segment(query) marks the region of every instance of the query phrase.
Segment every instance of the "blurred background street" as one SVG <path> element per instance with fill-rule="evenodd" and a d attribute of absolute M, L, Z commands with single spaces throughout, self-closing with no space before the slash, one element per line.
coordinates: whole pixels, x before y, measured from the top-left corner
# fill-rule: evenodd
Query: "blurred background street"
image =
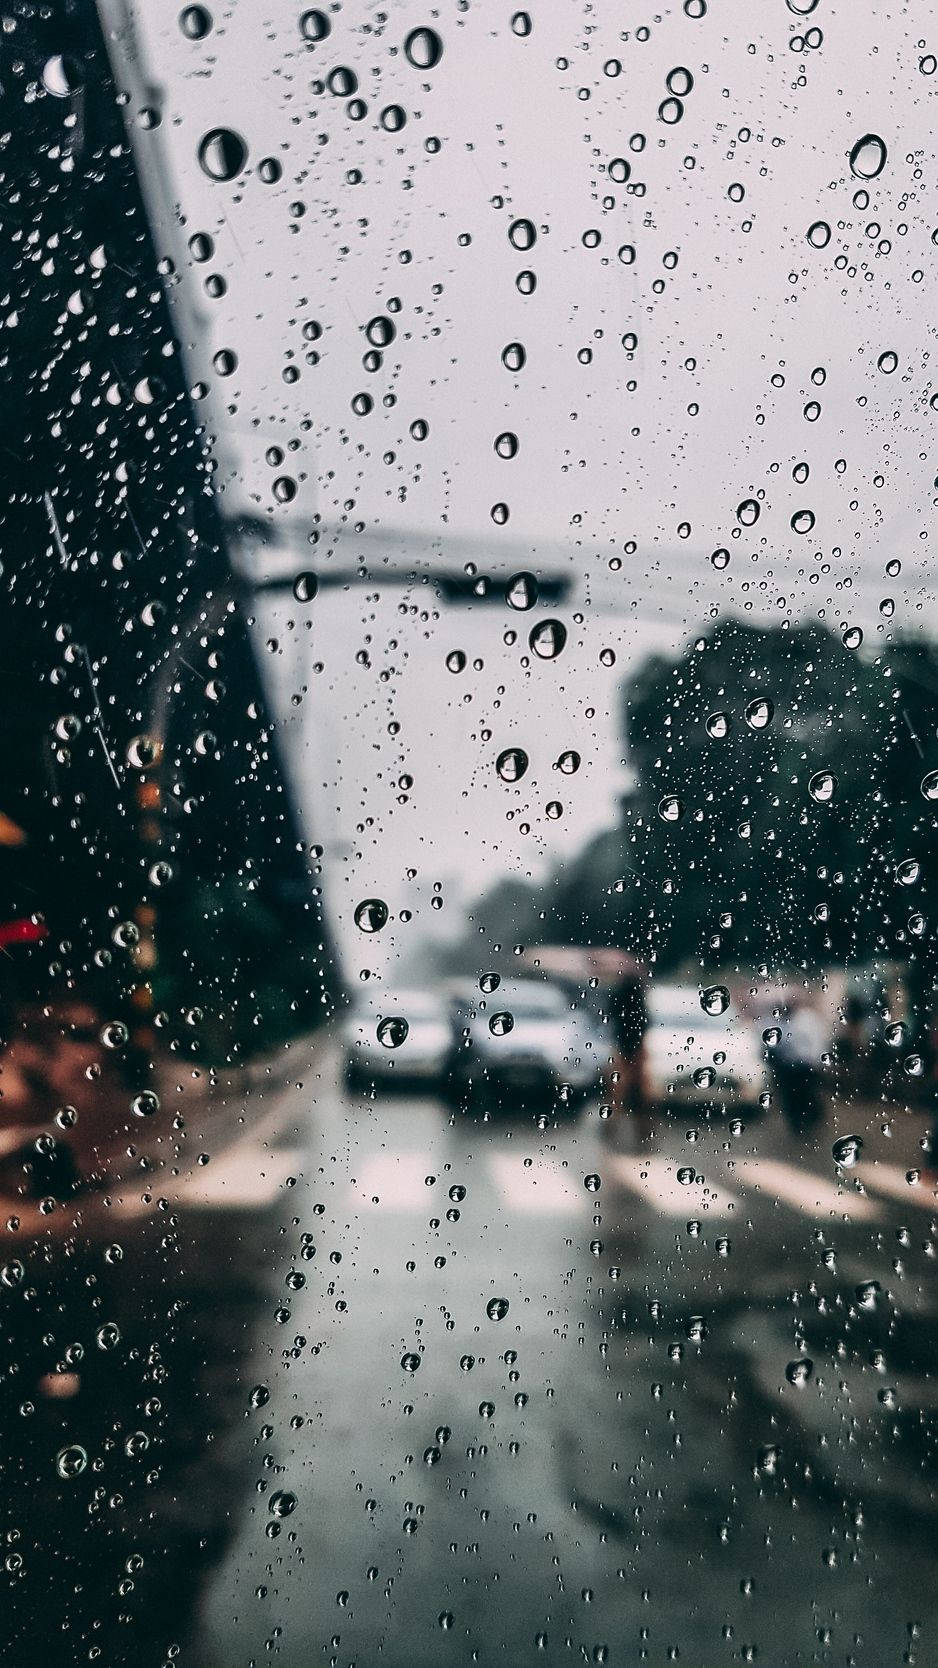
<path fill-rule="evenodd" d="M 269 1272 L 257 1305 L 263 1342 L 239 1368 L 240 1405 L 226 1444 L 244 1483 L 231 1549 L 208 1587 L 202 1638 L 225 1664 L 331 1656 L 348 1663 L 376 1653 L 391 1664 L 486 1660 L 670 1660 L 706 1665 L 754 1651 L 765 1661 L 901 1662 L 928 1610 L 934 1441 L 935 1177 L 908 1182 L 924 1120 L 906 1114 L 883 1136 L 881 1105 L 839 1107 L 807 1149 L 766 1118 L 738 1133 L 681 1115 L 658 1121 L 648 1150 L 612 1151 L 593 1106 L 540 1134 L 529 1118 L 456 1118 L 432 1096 L 344 1102 L 328 1052 L 310 1082 L 281 1090 L 282 1127 L 270 1150 L 254 1139 L 219 1164 L 194 1232 L 217 1299 L 253 1260 Z M 279 1207 L 237 1217 L 243 1239 L 234 1265 L 220 1248 L 220 1218 L 264 1175 L 284 1182 Z M 855 1170 L 837 1170 L 830 1146 L 847 1128 L 867 1143 Z M 814 1372 L 805 1386 L 789 1383 L 790 1364 L 811 1358 Z M 295 1512 L 280 1521 L 273 1502 L 283 1491 L 296 1496 Z M 486 1314 L 493 1297 L 509 1304 L 500 1321 Z"/>

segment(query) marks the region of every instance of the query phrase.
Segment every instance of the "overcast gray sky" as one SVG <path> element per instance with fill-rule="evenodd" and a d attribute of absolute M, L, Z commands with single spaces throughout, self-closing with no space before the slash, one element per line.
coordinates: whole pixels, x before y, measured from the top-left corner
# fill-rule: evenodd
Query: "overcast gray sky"
<path fill-rule="evenodd" d="M 484 566 L 571 567 L 577 590 L 562 612 L 572 635 L 561 659 L 525 670 L 502 634 L 531 622 L 506 610 L 447 610 L 439 620 L 399 614 L 400 593 L 369 588 L 317 598 L 311 632 L 287 628 L 304 610 L 279 604 L 262 628 L 280 647 L 265 660 L 288 732 L 297 789 L 334 855 L 332 898 L 344 934 L 352 902 L 375 891 L 400 907 L 413 866 L 423 888 L 410 935 L 440 928 L 427 900 L 436 879 L 457 899 L 506 872 L 538 872 L 610 820 L 621 779 L 615 715 L 621 677 L 649 647 L 674 647 L 716 608 L 861 624 L 872 652 L 888 629 L 919 629 L 934 602 L 935 310 L 935 27 L 931 10 L 823 1 L 801 18 L 784 4 L 717 0 L 700 19 L 675 6 L 537 4 L 529 36 L 513 33 L 510 4 L 351 6 L 332 12 L 329 38 L 311 47 L 300 33 L 301 6 L 215 6 L 205 39 L 188 39 L 173 8 L 104 0 L 161 247 L 176 262 L 179 330 L 217 449 L 225 505 L 267 517 L 297 565 L 353 564 L 363 524 L 371 563 L 384 535 L 420 562 L 475 558 Z M 199 164 L 200 141 L 215 127 L 234 130 L 248 147 L 244 169 L 230 182 L 210 179 Z M 530 751 L 533 769 L 511 797 L 493 774 L 494 751 L 514 740 Z M 440 33 L 442 60 L 428 72 L 411 66 L 402 48 L 409 31 L 428 24 Z M 875 179 L 854 176 L 848 153 L 867 132 L 882 137 L 887 160 Z M 312 88 L 338 69 L 353 70 L 367 113 L 352 120 L 348 98 Z M 377 372 L 364 369 L 365 325 L 381 316 L 396 328 Z M 694 77 L 677 124 L 658 115 L 673 70 Z M 551 764 L 565 745 L 582 751 L 585 768 L 559 792 Z M 538 235 L 527 252 L 513 246 L 509 228 L 530 219 Z M 195 262 L 187 241 L 200 232 L 213 238 L 213 257 Z M 382 128 L 378 113 L 399 104 L 408 118 L 399 133 Z M 454 679 L 443 663 L 454 646 L 470 656 L 467 671 Z M 314 552 L 303 541 L 316 514 L 331 533 Z M 493 441 L 507 431 L 519 438 L 516 457 L 499 458 Z M 273 482 L 287 476 L 297 487 L 291 503 L 278 503 Z M 521 342 L 524 369 L 506 369 L 502 351 Z M 759 521 L 742 526 L 736 507 L 757 499 Z M 396 804 L 398 775 L 415 777 L 408 804 Z M 275 158 L 281 181 L 265 185 L 258 164 Z M 631 165 L 628 185 L 609 178 L 613 158 Z M 806 239 L 814 222 L 830 227 L 824 248 Z M 238 355 L 232 374 L 218 374 L 219 351 Z M 537 274 L 534 294 L 517 289 L 521 269 Z M 510 505 L 507 527 L 492 523 L 494 502 Z M 732 558 L 722 573 L 708 559 L 724 545 Z M 805 509 L 815 517 L 806 535 L 790 524 Z M 204 280 L 217 273 L 227 289 L 211 299 Z M 375 401 L 367 416 L 351 409 L 362 391 Z M 897 603 L 891 626 L 878 611 L 885 595 Z M 543 813 L 551 798 L 565 801 L 557 823 Z M 892 556 L 904 563 L 899 580 L 883 576 Z M 822 43 L 790 50 L 811 29 Z"/>

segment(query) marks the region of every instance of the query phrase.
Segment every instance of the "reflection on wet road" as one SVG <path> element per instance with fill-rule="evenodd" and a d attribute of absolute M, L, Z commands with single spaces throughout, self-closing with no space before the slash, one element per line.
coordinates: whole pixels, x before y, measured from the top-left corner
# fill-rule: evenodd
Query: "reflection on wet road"
<path fill-rule="evenodd" d="M 930 1274 L 936 1197 L 927 1179 L 908 1181 L 922 1121 L 905 1115 L 888 1140 L 870 1115 L 862 1171 L 838 1170 L 830 1154 L 844 1115 L 802 1149 L 771 1116 L 733 1136 L 727 1125 L 662 1118 L 645 1153 L 605 1139 L 593 1107 L 541 1134 L 530 1116 L 468 1119 L 429 1097 L 341 1098 L 330 1060 L 297 1092 L 279 1138 L 294 1181 L 285 1189 L 255 1350 L 240 1372 L 243 1418 L 226 1440 L 243 1483 L 231 1546 L 207 1587 L 197 1659 L 236 1666 L 265 1660 L 412 1663 L 581 1660 L 898 1662 L 911 1649 L 931 1565 L 929 1515 L 934 1467 Z M 245 1188 L 262 1166 L 246 1141 L 240 1160 Z M 239 1187 L 232 1169 L 216 1197 Z"/>
<path fill-rule="evenodd" d="M 15 1662 L 191 1663 L 201 1668 L 384 1662 L 397 1668 L 495 1662 L 880 1663 L 935 1660 L 927 1633 L 935 1470 L 934 1183 L 915 1166 L 924 1119 L 896 1111 L 884 1136 L 881 1106 L 835 1110 L 818 1140 L 799 1147 L 772 1113 L 733 1134 L 730 1122 L 661 1117 L 646 1144 L 608 1137 L 593 1103 L 542 1132 L 528 1110 L 486 1121 L 427 1095 L 345 1094 L 331 1045 L 296 1045 L 252 1083 L 183 1096 L 186 1137 L 175 1165 L 154 1149 L 147 1174 L 92 1211 L 43 1288 L 41 1237 L 6 1291 L 11 1358 L 8 1475 L 40 1479 L 20 1494 L 7 1547 Z M 861 1163 L 838 1169 L 830 1148 L 846 1132 L 865 1136 Z M 57 1600 L 37 1626 L 37 1591 L 55 1567 Z M 72 1478 L 56 1471 L 56 1455 L 79 1446 L 86 1460 Z M 38 1374 L 72 1363 L 53 1398 Z"/>

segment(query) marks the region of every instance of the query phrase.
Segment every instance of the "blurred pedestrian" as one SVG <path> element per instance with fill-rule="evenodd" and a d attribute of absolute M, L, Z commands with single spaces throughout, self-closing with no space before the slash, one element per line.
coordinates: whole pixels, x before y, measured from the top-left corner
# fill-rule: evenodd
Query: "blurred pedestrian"
<path fill-rule="evenodd" d="M 804 1135 L 815 1130 L 824 1116 L 821 1090 L 822 1054 L 826 1040 L 823 1023 L 815 1008 L 797 996 L 789 1004 L 781 1026 L 779 1039 L 772 1052 L 772 1069 L 782 1111 L 793 1134 Z"/>
<path fill-rule="evenodd" d="M 640 1141 L 649 1133 L 648 1103 L 645 1081 L 645 1057 L 644 1042 L 648 1021 L 644 976 L 638 962 L 621 952 L 609 952 L 607 965 L 612 976 L 606 1007 L 610 1046 L 610 1056 L 606 1079 L 606 1097 L 611 1110 L 606 1126 L 612 1140 L 621 1141 L 626 1114 L 630 1116 L 636 1139 Z"/>

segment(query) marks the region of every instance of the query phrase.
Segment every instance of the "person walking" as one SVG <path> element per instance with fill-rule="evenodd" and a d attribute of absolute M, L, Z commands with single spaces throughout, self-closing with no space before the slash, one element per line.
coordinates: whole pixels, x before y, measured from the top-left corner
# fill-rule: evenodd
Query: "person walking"
<path fill-rule="evenodd" d="M 825 1042 L 824 1026 L 816 1010 L 799 997 L 791 1001 L 782 1022 L 779 1039 L 772 1052 L 772 1069 L 782 1111 L 793 1134 L 805 1135 L 814 1131 L 823 1119 L 823 1108 L 821 1089 L 821 1056 Z"/>
<path fill-rule="evenodd" d="M 610 1045 L 609 1062 L 606 1075 L 606 1098 L 611 1111 L 605 1126 L 611 1139 L 618 1143 L 622 1141 L 626 1116 L 630 1116 L 636 1139 L 641 1142 L 649 1132 L 648 1106 L 644 1074 L 644 1041 L 648 1023 L 643 973 L 638 963 L 630 956 L 612 951 L 615 977 L 607 995 L 606 1014 Z"/>

